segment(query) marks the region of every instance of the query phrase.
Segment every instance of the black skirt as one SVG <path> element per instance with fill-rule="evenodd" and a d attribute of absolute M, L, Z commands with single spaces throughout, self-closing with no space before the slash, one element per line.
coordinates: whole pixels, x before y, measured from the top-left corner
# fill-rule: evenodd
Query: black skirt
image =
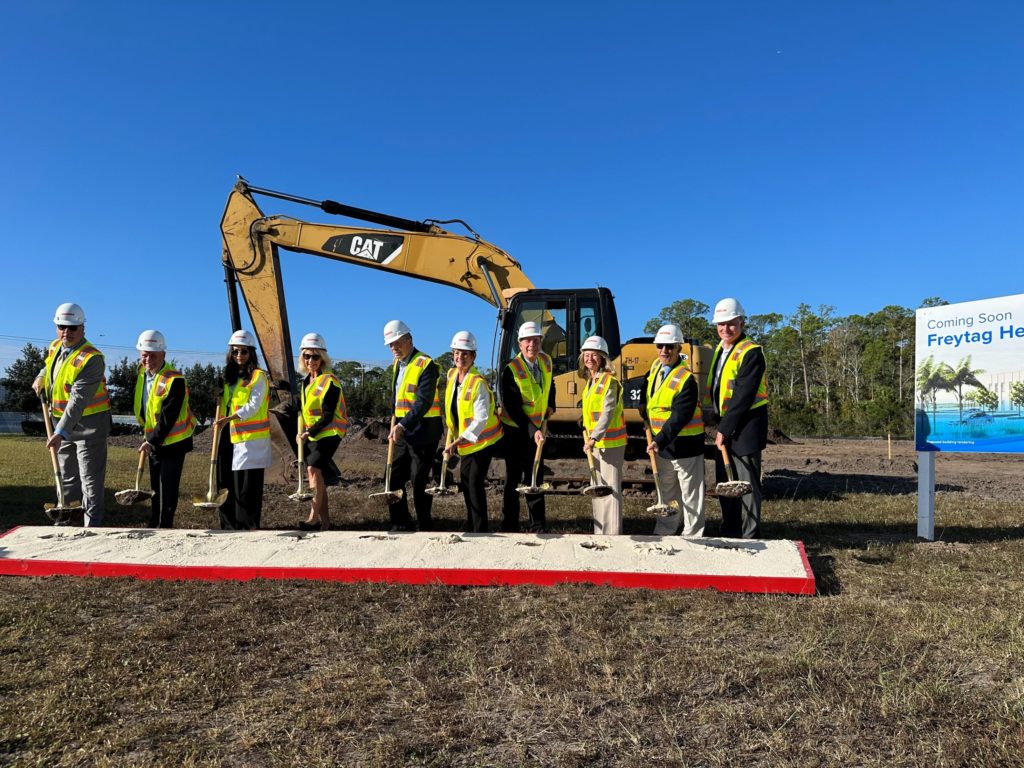
<path fill-rule="evenodd" d="M 336 435 L 331 435 L 317 440 L 311 440 L 307 441 L 305 450 L 306 452 L 305 458 L 307 466 L 323 471 L 329 468 L 331 460 L 341 441 L 340 437 Z"/>

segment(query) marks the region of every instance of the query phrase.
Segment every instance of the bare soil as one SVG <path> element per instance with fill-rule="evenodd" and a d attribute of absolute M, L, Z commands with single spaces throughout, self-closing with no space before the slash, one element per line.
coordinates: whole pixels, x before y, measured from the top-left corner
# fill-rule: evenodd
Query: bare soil
<path fill-rule="evenodd" d="M 827 497 L 834 494 L 858 492 L 893 494 L 917 493 L 917 454 L 912 440 L 791 438 L 780 436 L 779 442 L 770 444 L 763 453 L 764 487 L 766 498 Z M 1024 463 L 1019 456 L 997 454 L 944 453 L 937 457 L 937 490 L 944 493 L 965 494 L 975 498 L 1016 500 L 1024 496 Z M 335 457 L 342 476 L 340 485 L 356 491 L 382 490 L 387 448 L 385 423 L 372 421 L 353 430 L 344 440 Z M 579 458 L 543 460 L 545 477 L 551 478 L 556 493 L 574 493 L 589 482 L 586 463 L 581 454 Z M 650 464 L 647 460 L 626 461 L 623 475 L 626 495 L 646 495 L 652 493 Z M 488 477 L 493 490 L 497 491 L 504 477 L 504 461 L 493 461 Z M 196 452 L 202 455 L 209 451 L 210 434 L 208 430 L 196 436 Z M 706 468 L 709 488 L 713 486 L 713 447 L 708 445 Z M 294 465 L 286 469 L 287 485 L 296 479 Z M 126 445 L 138 438 L 112 438 L 112 442 L 127 440 Z"/>

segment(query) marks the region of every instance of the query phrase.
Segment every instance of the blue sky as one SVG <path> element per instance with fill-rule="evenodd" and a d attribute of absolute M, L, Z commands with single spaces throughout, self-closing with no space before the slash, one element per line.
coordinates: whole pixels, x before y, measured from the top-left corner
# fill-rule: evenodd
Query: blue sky
<path fill-rule="evenodd" d="M 0 199 L 7 223 L 0 258 L 7 283 L 0 320 L 0 370 L 11 363 L 27 340 L 45 344 L 56 304 L 75 300 L 87 310 L 87 334 L 113 361 L 130 354 L 139 330 L 162 329 L 177 360 L 221 360 L 230 331 L 220 259 L 219 218 L 237 173 L 260 186 L 413 218 L 465 219 L 486 239 L 511 252 L 538 287 L 612 287 L 625 339 L 675 299 L 738 296 L 750 313 L 793 312 L 799 303 L 834 305 L 838 314 L 874 311 L 889 303 L 915 307 L 928 295 L 963 301 L 1021 292 L 1024 233 L 1024 6 L 1019 3 L 868 2 L 460 3 L 222 3 L 49 3 L 21 3 L 6 8 L 0 59 L 6 88 L 0 104 L 0 144 L 5 150 Z M 412 325 L 419 347 L 438 355 L 460 327 L 490 340 L 496 311 L 462 291 L 287 252 L 281 256 L 294 341 L 311 329 L 325 335 L 333 358 L 385 362 L 382 324 L 397 316 Z M 262 199 L 262 210 L 314 220 L 330 219 L 313 210 Z"/>

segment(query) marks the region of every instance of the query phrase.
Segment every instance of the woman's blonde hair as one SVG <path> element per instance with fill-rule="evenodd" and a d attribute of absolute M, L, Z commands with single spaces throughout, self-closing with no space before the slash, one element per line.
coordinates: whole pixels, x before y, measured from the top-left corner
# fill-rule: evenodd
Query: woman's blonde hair
<path fill-rule="evenodd" d="M 610 372 L 611 370 L 608 363 L 608 357 L 602 352 L 598 350 L 585 350 L 588 351 L 592 351 L 601 356 L 601 364 L 598 368 L 598 372 Z M 589 373 L 583 363 L 583 352 L 581 352 L 578 359 L 577 374 L 579 378 L 586 379 L 589 377 Z"/>
<path fill-rule="evenodd" d="M 309 348 L 310 350 L 319 353 L 322 362 L 321 369 L 321 373 L 332 372 L 333 366 L 331 361 L 325 349 Z M 304 375 L 310 373 L 302 357 L 302 353 L 306 348 L 300 349 L 297 361 L 297 368 L 300 373 Z"/>

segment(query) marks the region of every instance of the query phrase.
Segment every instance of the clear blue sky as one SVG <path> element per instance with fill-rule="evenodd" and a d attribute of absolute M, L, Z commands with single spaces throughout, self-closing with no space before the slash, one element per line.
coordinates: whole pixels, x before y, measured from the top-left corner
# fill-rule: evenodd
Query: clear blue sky
<path fill-rule="evenodd" d="M 0 195 L 6 224 L 0 256 L 5 283 L 0 321 L 0 370 L 10 364 L 26 341 L 46 343 L 57 303 L 76 300 L 88 313 L 87 335 L 114 360 L 130 354 L 140 329 L 163 329 L 177 360 L 221 360 L 230 330 L 220 260 L 219 217 L 237 173 L 256 185 L 414 218 L 461 218 L 519 260 L 538 287 L 612 287 L 625 339 L 675 299 L 739 296 L 750 313 L 792 312 L 800 302 L 834 305 L 838 314 L 873 311 L 891 303 L 915 308 L 928 295 L 964 301 L 1021 292 L 1024 233 L 1024 5 L 1018 2 L 443 3 L 64 3 L 9 4 L 4 13 L 0 142 L 5 154 Z M 421 348 L 438 355 L 463 326 L 490 340 L 496 311 L 463 292 L 303 255 L 282 254 L 294 342 L 309 329 L 326 335 L 333 358 L 386 362 L 380 328 L 394 316 L 407 320 Z M 318 211 L 262 201 L 263 210 L 319 220 Z"/>

